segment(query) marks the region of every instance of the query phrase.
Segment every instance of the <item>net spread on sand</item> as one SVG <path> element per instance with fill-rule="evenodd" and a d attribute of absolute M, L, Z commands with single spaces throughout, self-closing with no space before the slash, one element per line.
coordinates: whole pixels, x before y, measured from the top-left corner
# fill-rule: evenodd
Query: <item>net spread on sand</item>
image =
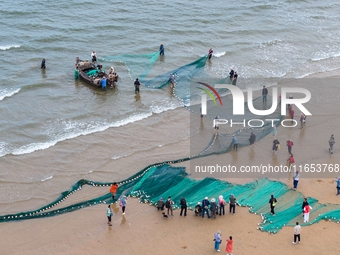
<path fill-rule="evenodd" d="M 302 193 L 292 190 L 283 183 L 264 178 L 243 185 L 239 185 L 212 178 L 206 178 L 202 180 L 195 180 L 189 177 L 184 167 L 174 167 L 175 164 L 214 154 L 225 153 L 231 150 L 231 135 L 237 134 L 240 146 L 245 146 L 249 144 L 249 135 L 250 131 L 255 133 L 257 141 L 263 138 L 272 131 L 271 122 L 260 128 L 243 128 L 235 131 L 231 134 L 213 134 L 211 141 L 195 155 L 186 158 L 152 164 L 146 167 L 134 175 L 117 183 L 119 187 L 116 198 L 122 195 L 137 197 L 144 203 L 156 204 L 160 197 L 166 198 L 170 195 L 175 203 L 174 208 L 178 208 L 180 197 L 186 197 L 189 208 L 193 209 L 195 205 L 205 197 L 216 198 L 222 194 L 227 201 L 231 194 L 235 195 L 239 206 L 249 207 L 249 212 L 261 215 L 261 222 L 258 227 L 259 230 L 273 233 L 277 233 L 283 226 L 294 226 L 296 221 L 302 221 L 302 210 L 301 205 L 304 197 Z M 123 55 L 104 58 L 104 61 L 120 61 L 125 63 L 134 74 L 138 76 L 146 87 L 160 89 L 169 83 L 169 76 L 171 72 L 177 75 L 175 88 L 178 97 L 184 101 L 190 96 L 190 79 L 204 76 L 204 66 L 207 60 L 206 56 L 184 66 L 147 80 L 147 76 L 160 54 L 156 53 L 141 55 Z M 109 192 L 96 198 L 75 203 L 68 206 L 63 206 L 63 202 L 85 185 L 96 187 L 109 187 L 113 182 L 98 182 L 81 179 L 68 190 L 63 192 L 58 199 L 36 210 L 4 215 L 0 216 L 0 222 L 14 221 L 55 216 L 97 204 L 114 202 Z M 312 224 L 324 220 L 340 222 L 340 206 L 331 204 L 320 204 L 315 198 L 308 198 L 308 202 L 312 206 L 311 221 L 302 225 Z M 232 100 L 224 97 L 226 106 L 222 109 L 217 107 L 206 116 L 213 119 L 216 115 L 223 116 L 232 114 Z M 270 215 L 269 200 L 271 194 L 275 194 L 278 201 L 275 216 Z M 189 110 L 200 114 L 199 105 L 185 105 Z M 253 102 L 255 109 L 260 109 L 262 102 L 256 97 Z M 280 109 L 277 109 L 271 117 L 281 120 Z M 253 117 L 245 106 L 245 114 L 242 118 L 249 119 Z M 208 101 L 208 105 L 214 102 Z M 222 93 L 226 91 L 218 91 Z"/>

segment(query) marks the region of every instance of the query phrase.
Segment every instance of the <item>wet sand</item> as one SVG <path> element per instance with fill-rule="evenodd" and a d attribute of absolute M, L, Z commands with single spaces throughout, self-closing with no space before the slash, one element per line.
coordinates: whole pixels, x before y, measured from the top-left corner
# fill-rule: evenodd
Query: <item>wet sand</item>
<path fill-rule="evenodd" d="M 237 208 L 237 214 L 224 216 L 215 220 L 196 218 L 190 210 L 187 218 L 179 217 L 179 212 L 175 210 L 175 217 L 166 221 L 154 207 L 138 203 L 136 199 L 129 199 L 125 218 L 118 212 L 113 218 L 113 227 L 108 227 L 106 223 L 105 205 L 99 205 L 63 215 L 50 218 L 0 224 L 0 232 L 4 234 L 0 242 L 2 254 L 110 254 L 114 252 L 118 254 L 204 254 L 215 253 L 213 249 L 213 233 L 222 230 L 223 238 L 221 250 L 225 250 L 226 238 L 231 234 L 234 238 L 234 254 L 337 254 L 339 224 L 323 221 L 302 229 L 302 244 L 292 245 L 293 227 L 285 227 L 277 234 L 269 234 L 256 229 L 260 220 L 259 216 L 250 214 L 247 208 Z M 163 113 L 142 121 L 133 127 L 127 126 L 118 130 L 110 130 L 88 137 L 81 137 L 57 145 L 47 150 L 19 157 L 33 171 L 35 167 L 57 167 L 52 163 L 63 161 L 53 179 L 39 184 L 38 192 L 45 198 L 34 202 L 30 201 L 5 206 L 6 211 L 23 211 L 43 205 L 49 202 L 79 179 L 79 174 L 85 178 L 98 181 L 112 181 L 124 179 L 152 163 L 181 158 L 190 155 L 189 139 L 179 139 L 178 133 L 189 130 L 189 120 L 182 122 L 188 114 L 185 109 L 178 109 L 172 112 Z M 265 162 L 273 164 L 285 164 L 288 154 L 284 141 L 289 138 L 294 141 L 293 153 L 297 164 L 340 163 L 339 157 L 340 151 L 336 142 L 333 155 L 328 154 L 328 141 L 330 134 L 334 133 L 336 141 L 340 135 L 338 131 L 340 120 L 338 111 L 340 104 L 338 93 L 338 87 L 324 79 L 319 78 L 308 88 L 312 94 L 312 100 L 307 106 L 314 116 L 308 117 L 305 129 L 297 127 L 289 129 L 279 128 L 277 136 L 281 144 L 281 150 L 274 156 L 271 147 L 273 137 L 269 135 L 255 144 L 253 152 L 247 147 L 242 148 L 237 152 L 205 157 L 203 161 L 212 163 L 222 159 L 238 166 L 246 164 L 257 165 Z M 336 191 L 334 180 L 340 173 L 333 172 L 317 177 L 312 174 L 302 173 L 298 188 L 304 195 L 316 198 L 322 203 L 340 204 L 340 198 L 334 195 Z M 105 194 L 108 190 L 101 188 L 94 192 L 90 189 L 85 189 L 74 197 L 70 198 L 67 203 L 72 203 Z M 136 153 L 116 160 L 111 159 L 116 151 L 124 150 L 124 146 L 136 146 Z M 292 187 L 292 175 L 284 174 L 271 177 L 283 182 Z M 237 183 L 252 181 L 254 177 L 242 176 L 232 179 L 223 176 L 220 178 Z M 15 161 L 17 157 L 7 158 L 8 166 L 15 170 Z M 192 174 L 191 162 L 185 162 L 178 165 L 187 167 L 188 173 Z M 162 140 L 173 139 L 173 143 L 158 147 Z M 58 181 L 58 174 L 70 178 Z M 132 135 L 143 129 L 138 138 Z M 118 134 L 121 142 L 113 142 Z M 207 122 L 206 127 L 211 129 L 211 125 Z M 311 219 L 317 217 L 311 212 Z M 295 120 L 300 117 L 297 111 Z M 52 195 L 46 197 L 44 192 Z"/>

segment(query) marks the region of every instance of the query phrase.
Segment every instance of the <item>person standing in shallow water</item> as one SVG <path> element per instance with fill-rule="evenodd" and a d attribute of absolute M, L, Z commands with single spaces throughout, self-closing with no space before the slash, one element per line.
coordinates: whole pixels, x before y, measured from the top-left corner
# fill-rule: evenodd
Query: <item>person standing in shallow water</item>
<path fill-rule="evenodd" d="M 41 69 L 45 69 L 46 67 L 46 59 L 44 58 L 41 63 Z"/>
<path fill-rule="evenodd" d="M 164 46 L 162 42 L 159 49 L 160 53 L 161 54 L 159 55 L 164 56 L 164 49 L 165 51 Z"/>
<path fill-rule="evenodd" d="M 213 52 L 213 50 L 214 49 L 210 48 L 208 54 L 208 59 L 210 60 L 212 56 Z"/>
<path fill-rule="evenodd" d="M 234 75 L 234 71 L 232 67 L 231 70 L 229 73 L 230 81 L 232 82 Z"/>
<path fill-rule="evenodd" d="M 232 80 L 232 85 L 235 85 L 236 86 L 238 76 L 237 72 L 235 72 Z"/>
<path fill-rule="evenodd" d="M 135 89 L 135 94 L 139 94 L 140 93 L 139 89 L 140 85 L 140 83 L 137 77 L 134 83 Z"/>

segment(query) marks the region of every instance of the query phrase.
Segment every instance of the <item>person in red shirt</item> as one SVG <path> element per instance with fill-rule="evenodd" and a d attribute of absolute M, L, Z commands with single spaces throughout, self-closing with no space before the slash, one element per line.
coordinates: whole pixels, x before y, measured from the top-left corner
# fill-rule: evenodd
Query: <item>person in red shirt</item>
<path fill-rule="evenodd" d="M 228 254 L 232 255 L 233 249 L 233 243 L 232 236 L 230 236 L 229 239 L 225 240 L 227 241 L 226 250 L 226 254 L 228 255 Z"/>
<path fill-rule="evenodd" d="M 289 139 L 287 140 L 286 141 L 288 149 L 288 153 L 291 154 L 292 146 L 294 145 L 292 140 Z"/>
<path fill-rule="evenodd" d="M 115 199 L 116 193 L 119 186 L 118 185 L 115 181 L 111 186 L 110 191 L 110 192 L 112 195 L 113 201 Z"/>
<path fill-rule="evenodd" d="M 294 115 L 294 110 L 291 106 L 290 112 L 289 110 L 290 117 L 292 120 L 293 123 Z"/>

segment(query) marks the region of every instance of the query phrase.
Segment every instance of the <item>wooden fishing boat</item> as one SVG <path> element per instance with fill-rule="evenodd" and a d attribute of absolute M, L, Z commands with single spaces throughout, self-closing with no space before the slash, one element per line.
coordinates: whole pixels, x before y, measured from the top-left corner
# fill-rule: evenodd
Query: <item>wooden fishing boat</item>
<path fill-rule="evenodd" d="M 79 75 L 80 78 L 85 81 L 92 86 L 97 88 L 101 88 L 101 80 L 102 80 L 104 76 L 107 80 L 107 87 L 115 88 L 116 84 L 115 84 L 118 80 L 118 76 L 116 73 L 108 74 L 102 71 L 92 63 L 85 61 L 78 60 L 76 64 Z"/>

